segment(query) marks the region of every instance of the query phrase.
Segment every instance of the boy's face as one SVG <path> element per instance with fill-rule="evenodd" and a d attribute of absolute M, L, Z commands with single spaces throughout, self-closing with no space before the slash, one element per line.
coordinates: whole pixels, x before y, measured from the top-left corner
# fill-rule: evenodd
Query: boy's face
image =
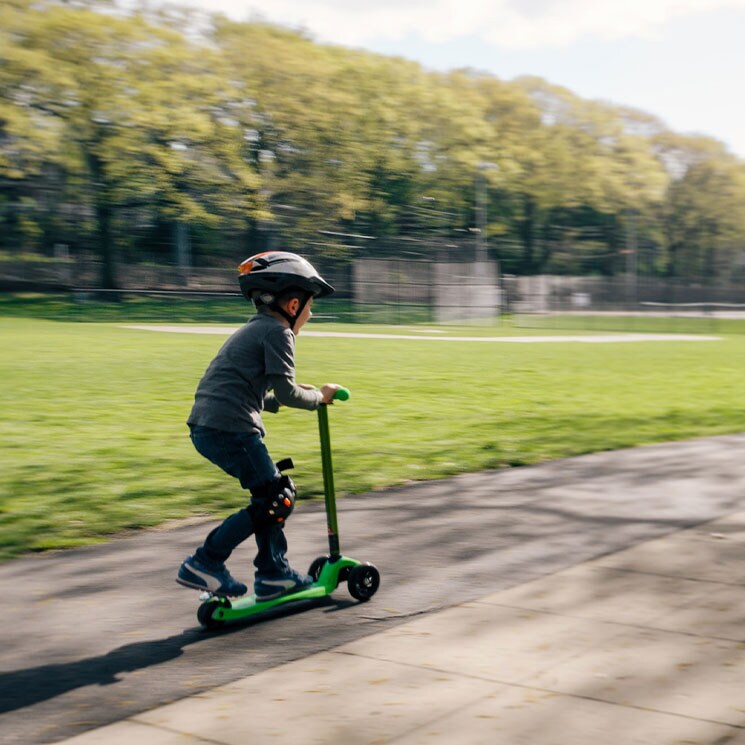
<path fill-rule="evenodd" d="M 312 296 L 305 305 L 302 312 L 295 322 L 293 328 L 293 332 L 296 336 L 305 324 L 312 316 L 312 308 L 314 301 Z M 287 304 L 287 310 L 293 317 L 297 313 L 300 306 L 300 300 L 296 298 L 291 298 Z"/>

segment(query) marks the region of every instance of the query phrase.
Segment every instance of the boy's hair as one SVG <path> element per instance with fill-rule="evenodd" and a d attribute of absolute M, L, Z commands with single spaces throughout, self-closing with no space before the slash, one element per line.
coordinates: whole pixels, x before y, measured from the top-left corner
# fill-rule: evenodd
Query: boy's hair
<path fill-rule="evenodd" d="M 309 292 L 301 288 L 286 288 L 275 296 L 259 290 L 253 292 L 253 299 L 258 312 L 267 312 L 285 304 L 294 298 L 299 300 L 301 304 L 308 299 Z M 262 295 L 268 298 L 272 298 L 266 300 L 262 298 Z"/>

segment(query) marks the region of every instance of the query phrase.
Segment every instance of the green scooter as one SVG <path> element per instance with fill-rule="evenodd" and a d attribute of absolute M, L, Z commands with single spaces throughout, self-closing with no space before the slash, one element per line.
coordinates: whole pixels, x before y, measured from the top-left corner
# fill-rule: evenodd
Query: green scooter
<path fill-rule="evenodd" d="M 308 572 L 315 580 L 313 584 L 305 589 L 265 601 L 258 601 L 253 594 L 236 599 L 205 593 L 200 598 L 202 602 L 197 611 L 197 618 L 205 628 L 214 629 L 228 623 L 248 618 L 284 604 L 324 597 L 333 593 L 341 582 L 346 581 L 349 592 L 357 600 L 363 602 L 369 600 L 376 592 L 380 583 L 380 573 L 374 565 L 343 556 L 340 550 L 327 405 L 323 404 L 318 408 L 318 414 L 326 515 L 328 532 L 329 554 L 316 558 L 311 564 Z M 350 398 L 349 389 L 341 388 L 335 393 L 334 400 L 343 401 Z"/>

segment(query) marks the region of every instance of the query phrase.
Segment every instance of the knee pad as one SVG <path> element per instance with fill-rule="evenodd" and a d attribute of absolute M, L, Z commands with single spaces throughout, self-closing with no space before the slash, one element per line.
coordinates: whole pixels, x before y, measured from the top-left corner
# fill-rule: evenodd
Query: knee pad
<path fill-rule="evenodd" d="M 297 493 L 295 486 L 291 478 L 287 475 L 283 475 L 272 481 L 251 489 L 252 498 L 250 503 L 246 509 L 251 515 L 256 525 L 261 526 L 276 524 L 283 524 L 293 511 Z"/>

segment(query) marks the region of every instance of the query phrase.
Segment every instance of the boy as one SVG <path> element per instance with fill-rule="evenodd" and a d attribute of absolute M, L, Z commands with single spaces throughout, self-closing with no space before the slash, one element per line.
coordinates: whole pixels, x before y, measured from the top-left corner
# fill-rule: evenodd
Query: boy
<path fill-rule="evenodd" d="M 296 491 L 290 478 L 281 474 L 263 442 L 265 431 L 261 416 L 262 410 L 276 412 L 280 405 L 311 410 L 331 402 L 339 385 L 327 384 L 316 390 L 311 386 L 295 384 L 294 354 L 295 338 L 310 316 L 314 298 L 330 295 L 334 290 L 304 258 L 290 252 L 270 251 L 249 258 L 239 266 L 239 281 L 243 296 L 257 307 L 257 314 L 229 338 L 208 367 L 195 392 L 195 402 L 188 420 L 192 442 L 199 453 L 234 477 L 251 493 L 250 503 L 209 533 L 203 544 L 181 564 L 176 581 L 183 586 L 229 596 L 238 596 L 247 593 L 247 587 L 230 575 L 224 563 L 235 548 L 253 533 L 257 544 L 254 590 L 258 600 L 266 600 L 310 586 L 312 578 L 291 568 L 286 558 L 287 544 L 282 527 L 294 506 Z"/>

